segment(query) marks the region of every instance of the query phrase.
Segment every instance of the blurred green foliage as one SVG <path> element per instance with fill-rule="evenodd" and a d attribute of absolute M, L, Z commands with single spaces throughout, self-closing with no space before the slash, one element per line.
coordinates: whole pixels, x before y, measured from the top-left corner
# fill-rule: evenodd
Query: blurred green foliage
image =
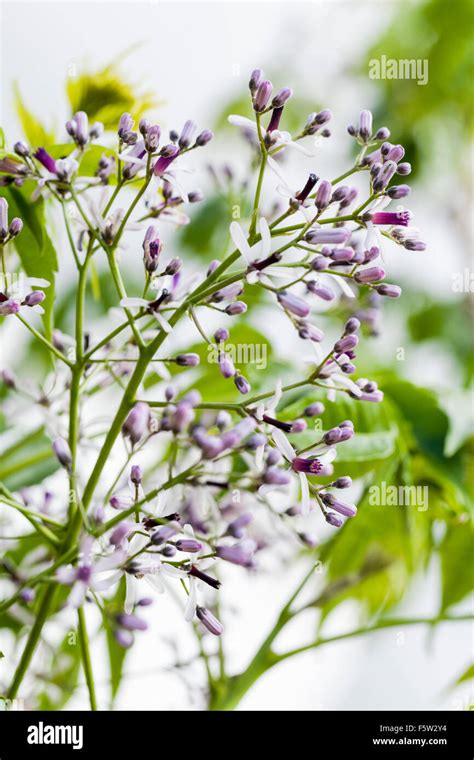
<path fill-rule="evenodd" d="M 376 43 L 364 55 L 359 67 L 359 72 L 367 76 L 370 61 L 384 57 L 397 60 L 427 59 L 429 68 L 429 77 L 427 85 L 419 85 L 415 79 L 378 79 L 371 80 L 379 95 L 378 104 L 375 110 L 375 123 L 387 122 L 396 141 L 404 145 L 415 172 L 423 168 L 425 160 L 429 161 L 431 152 L 436 149 L 440 136 L 444 138 L 443 149 L 451 154 L 448 158 L 464 163 L 462 147 L 468 145 L 473 135 L 474 123 L 473 94 L 474 66 L 474 3 L 470 0 L 457 0 L 450 2 L 443 0 L 429 0 L 419 3 L 401 3 L 388 29 L 379 36 Z"/>

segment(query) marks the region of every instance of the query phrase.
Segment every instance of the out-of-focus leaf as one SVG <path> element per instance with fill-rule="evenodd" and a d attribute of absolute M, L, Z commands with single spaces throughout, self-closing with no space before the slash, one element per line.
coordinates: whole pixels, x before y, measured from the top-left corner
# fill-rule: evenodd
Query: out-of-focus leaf
<path fill-rule="evenodd" d="M 474 664 L 472 664 L 457 678 L 454 684 L 456 686 L 461 684 L 467 681 L 474 679 Z"/>
<path fill-rule="evenodd" d="M 13 445 L 4 450 L 1 455 L 0 472 L 0 480 L 11 490 L 17 490 L 40 482 L 58 469 L 59 463 L 52 450 L 50 439 L 45 435 L 44 430 L 41 428 L 28 435 L 24 435 Z"/>
<path fill-rule="evenodd" d="M 193 215 L 192 223 L 183 228 L 180 238 L 181 244 L 188 248 L 198 256 L 203 258 L 208 262 L 225 252 L 229 238 L 229 225 L 232 220 L 228 204 L 223 196 L 217 195 L 201 203 L 198 209 Z"/>
<path fill-rule="evenodd" d="M 116 64 L 113 63 L 99 70 L 93 71 L 86 71 L 75 78 L 70 78 L 67 83 L 66 89 L 72 113 L 83 110 L 88 114 L 90 121 L 98 120 L 103 123 L 106 129 L 117 129 L 118 122 L 123 112 L 129 112 L 135 117 L 141 117 L 144 113 L 157 105 L 156 99 L 152 92 L 148 91 L 141 92 L 136 83 L 127 82 L 120 73 Z"/>
<path fill-rule="evenodd" d="M 105 613 L 103 617 L 106 634 L 109 661 L 111 688 L 111 700 L 113 704 L 121 682 L 124 663 L 128 650 L 118 644 L 114 636 L 108 617 Z M 123 610 L 125 598 L 125 579 L 122 578 L 115 594 L 108 604 L 107 607 L 117 612 Z"/>
<path fill-rule="evenodd" d="M 62 710 L 73 695 L 76 688 L 81 659 L 80 646 L 77 634 L 69 630 L 58 648 L 54 650 L 53 658 L 48 670 L 48 675 L 41 674 L 40 678 L 45 682 L 45 688 L 38 696 L 38 710 Z"/>
<path fill-rule="evenodd" d="M 27 276 L 43 278 L 50 282 L 50 286 L 45 290 L 46 298 L 42 305 L 45 312 L 42 318 L 46 335 L 50 338 L 53 327 L 53 315 L 55 295 L 55 274 L 58 269 L 57 255 L 47 231 L 44 202 L 41 198 L 32 203 L 30 198 L 31 190 L 31 183 L 27 183 L 21 188 L 10 186 L 2 189 L 2 193 L 6 198 L 10 207 L 10 217 L 17 216 L 23 220 L 24 226 L 21 232 L 13 241 Z"/>
<path fill-rule="evenodd" d="M 14 98 L 15 108 L 25 136 L 30 144 L 36 148 L 45 145 L 54 141 L 54 133 L 47 130 L 44 126 L 27 107 L 20 92 L 18 85 L 14 86 Z"/>
<path fill-rule="evenodd" d="M 440 550 L 442 570 L 442 611 L 460 601 L 468 594 L 474 590 L 474 569 L 473 565 L 474 549 L 474 532 L 471 522 L 461 523 L 457 522 L 450 527 L 442 543 Z"/>

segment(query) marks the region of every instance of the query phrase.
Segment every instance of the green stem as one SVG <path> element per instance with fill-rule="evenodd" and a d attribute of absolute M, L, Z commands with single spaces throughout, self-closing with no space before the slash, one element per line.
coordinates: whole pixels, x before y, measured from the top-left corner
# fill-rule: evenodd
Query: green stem
<path fill-rule="evenodd" d="M 41 634 L 42 629 L 47 617 L 55 595 L 56 586 L 50 584 L 45 590 L 40 602 L 34 625 L 30 632 L 29 636 L 13 678 L 11 685 L 7 692 L 7 698 L 12 699 L 16 697 L 19 688 L 30 663 L 37 644 Z"/>
<path fill-rule="evenodd" d="M 90 654 L 89 640 L 83 607 L 78 608 L 78 629 L 82 660 L 84 672 L 88 689 L 91 709 L 93 711 L 97 711 L 97 704 L 92 666 Z"/>

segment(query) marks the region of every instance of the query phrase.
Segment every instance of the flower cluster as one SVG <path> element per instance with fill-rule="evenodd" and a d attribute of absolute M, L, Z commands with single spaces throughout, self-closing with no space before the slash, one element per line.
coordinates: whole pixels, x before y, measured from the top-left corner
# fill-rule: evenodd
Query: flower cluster
<path fill-rule="evenodd" d="M 187 187 L 186 155 L 213 139 L 210 129 L 199 131 L 192 120 L 166 135 L 160 125 L 123 113 L 111 147 L 104 148 L 94 173 L 82 173 L 83 158 L 104 132 L 101 124 L 90 125 L 86 114 L 78 111 L 66 125 L 72 150 L 58 158 L 56 150 L 16 143 L 13 152 L 0 159 L 1 185 L 27 188 L 33 205 L 39 195 L 62 206 L 79 279 L 74 336 L 54 331 L 50 340 L 21 316 L 22 322 L 51 353 L 57 364 L 51 395 L 4 370 L 4 384 L 43 409 L 44 425 L 61 469 L 44 488 L 50 497 L 37 507 L 26 490 L 10 497 L 24 511 L 36 507 L 30 518 L 67 561 L 55 565 L 48 581 L 71 587 L 68 604 L 79 609 L 87 598 L 96 601 L 125 578 L 126 594 L 124 609 L 111 611 L 109 621 L 117 641 L 126 648 L 146 625 L 139 611 L 152 601 L 141 593 L 146 583 L 159 593 L 172 583 L 183 596 L 184 615 L 217 636 L 224 630 L 213 609 L 221 585 L 220 568 L 231 563 L 254 573 L 282 531 L 294 541 L 313 547 L 319 540 L 310 530 L 318 513 L 335 529 L 357 514 L 357 507 L 338 493 L 353 486 L 350 476 L 333 474 L 338 452 L 358 433 L 348 418 L 324 429 L 325 408 L 341 394 L 358 402 L 382 402 L 383 394 L 373 379 L 355 378 L 362 323 L 375 325 L 374 312 L 381 298 L 399 298 L 400 286 L 387 281 L 381 257 L 384 238 L 417 252 L 425 248 L 405 208 L 387 208 L 409 194 L 409 186 L 391 181 L 411 173 L 402 146 L 390 143 L 388 128 L 373 129 L 370 111 L 361 111 L 358 126 L 348 127 L 360 150 L 354 165 L 339 178 L 319 178 L 313 148 L 329 135 L 330 110 L 311 113 L 295 136 L 281 130 L 292 91 L 288 86 L 276 91 L 260 69 L 254 70 L 249 83 L 253 120 L 237 115 L 228 117 L 258 154 L 259 168 L 250 218 L 228 224 L 233 250 L 221 259 L 211 258 L 204 273 L 166 249 L 160 223 L 189 224 L 182 207 L 203 200 L 201 190 Z M 249 292 L 263 291 L 266 307 L 277 319 L 287 321 L 309 367 L 286 385 L 277 377 L 257 394 L 226 348 L 238 319 L 247 313 Z M 121 312 L 120 323 L 100 338 L 84 320 L 84 289 L 93 259 L 109 267 Z M 192 384 L 203 354 L 180 349 L 174 340 L 179 320 L 188 315 L 197 340 L 216 351 L 215 372 L 224 379 L 233 402 L 204 397 Z M 48 297 L 39 289 L 17 299 L 6 288 L 0 297 L 0 315 L 19 318 L 20 306 L 37 308 Z M 119 387 L 124 389 L 118 403 L 112 395 L 112 412 L 103 430 L 103 407 L 97 416 L 98 434 L 88 438 L 87 408 L 95 409 L 97 395 Z M 0 243 L 5 275 L 5 253 L 22 229 L 21 219 L 8 220 L 6 199 L 0 199 Z M 309 169 L 294 188 L 286 178 L 284 161 L 290 149 L 300 150 L 311 159 Z M 127 247 L 127 260 L 142 272 L 143 285 L 139 293 L 127 294 L 119 267 L 120 251 Z M 262 210 L 263 181 L 267 171 L 284 211 L 271 215 Z M 342 304 L 349 315 L 336 335 L 329 335 L 323 321 L 326 311 Z M 57 521 L 50 522 L 51 488 L 68 487 L 69 505 L 56 510 Z M 304 392 L 305 409 L 292 416 L 286 400 L 294 391 Z M 359 203 L 357 188 L 346 181 L 357 173 L 367 178 L 367 197 Z M 33 588 L 35 579 L 11 575 L 15 588 Z M 140 244 L 131 250 L 127 232 L 141 230 Z M 30 286 L 48 286 L 48 281 L 29 279 Z M 86 450 L 95 447 L 92 465 Z M 121 205 L 128 190 L 133 201 Z M 204 323 L 216 319 L 210 331 Z"/>

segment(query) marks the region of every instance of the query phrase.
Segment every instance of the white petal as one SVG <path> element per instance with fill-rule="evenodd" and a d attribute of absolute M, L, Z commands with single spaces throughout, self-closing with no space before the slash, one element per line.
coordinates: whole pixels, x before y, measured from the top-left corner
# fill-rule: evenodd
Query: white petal
<path fill-rule="evenodd" d="M 125 298 L 122 298 L 119 304 L 125 308 L 136 307 L 148 307 L 149 302 L 142 298 L 134 297 L 129 297 Z"/>
<path fill-rule="evenodd" d="M 197 587 L 195 581 L 195 579 L 190 577 L 189 580 L 189 592 L 185 608 L 184 616 L 186 621 L 190 622 L 194 618 L 197 601 Z"/>
<path fill-rule="evenodd" d="M 270 254 L 271 248 L 271 234 L 269 226 L 267 220 L 263 217 L 261 217 L 259 223 L 259 229 L 261 237 L 261 257 L 266 258 Z"/>
<path fill-rule="evenodd" d="M 133 576 L 126 572 L 125 578 L 126 586 L 126 593 L 124 607 L 125 611 L 129 614 L 132 613 L 134 606 L 136 602 L 137 592 L 136 594 L 137 588 L 136 590 L 137 579 Z"/>
<path fill-rule="evenodd" d="M 296 456 L 296 453 L 294 449 L 285 434 L 279 428 L 274 428 L 272 432 L 272 436 L 277 446 L 277 447 L 287 460 L 291 462 Z"/>
<path fill-rule="evenodd" d="M 276 382 L 275 391 L 273 396 L 268 403 L 267 408 L 270 411 L 274 411 L 277 407 L 282 396 L 283 391 L 282 388 L 282 381 L 279 377 Z"/>
<path fill-rule="evenodd" d="M 308 481 L 306 475 L 303 473 L 299 473 L 299 476 L 301 488 L 301 501 L 302 515 L 307 515 L 310 510 L 310 498 Z"/>
<path fill-rule="evenodd" d="M 240 252 L 249 265 L 252 261 L 251 249 L 248 243 L 244 232 L 238 222 L 234 221 L 230 224 L 230 231 L 231 237 L 236 247 Z"/>
<path fill-rule="evenodd" d="M 32 277 L 28 277 L 27 279 L 26 277 L 26 283 L 31 286 L 36 286 L 46 288 L 50 286 L 50 282 L 48 280 L 41 278 Z"/>
<path fill-rule="evenodd" d="M 288 194 L 292 195 L 292 191 L 288 184 L 288 183 L 277 162 L 271 156 L 267 156 L 267 162 L 269 167 L 278 177 L 283 184 L 283 185 L 287 190 Z"/>
<path fill-rule="evenodd" d="M 257 133 L 258 133 L 257 127 L 255 122 L 245 117 L 238 115 L 228 115 L 228 122 L 234 126 L 241 128 L 249 129 Z"/>
<path fill-rule="evenodd" d="M 153 312 L 153 314 L 155 318 L 164 332 L 168 333 L 168 334 L 172 332 L 172 327 L 168 321 L 158 312 Z"/>
<path fill-rule="evenodd" d="M 84 601 L 87 591 L 87 586 L 83 582 L 77 581 L 74 585 L 70 594 L 68 598 L 67 604 L 75 608 L 79 608 Z"/>

